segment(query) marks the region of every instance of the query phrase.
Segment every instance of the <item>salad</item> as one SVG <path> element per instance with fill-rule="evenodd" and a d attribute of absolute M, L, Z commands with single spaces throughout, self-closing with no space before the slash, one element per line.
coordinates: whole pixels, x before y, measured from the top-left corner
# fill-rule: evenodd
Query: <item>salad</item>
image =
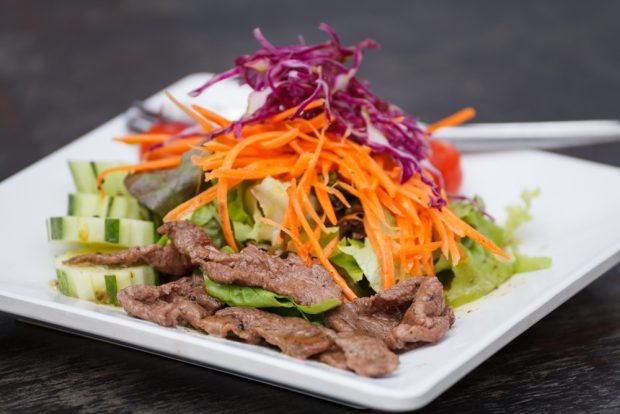
<path fill-rule="evenodd" d="M 462 175 L 459 152 L 448 143 L 434 140 L 431 133 L 440 128 L 464 123 L 476 114 L 470 107 L 436 123 L 425 126 L 394 105 L 376 96 L 367 83 L 356 76 L 366 50 L 378 47 L 371 39 L 345 48 L 334 30 L 324 24 L 319 26 L 331 39 L 322 43 L 274 46 L 256 29 L 254 34 L 261 47 L 254 54 L 237 57 L 232 68 L 187 92 L 192 96 L 208 93 L 211 86 L 231 77 L 252 88 L 244 116 L 233 121 L 197 104 L 187 106 L 168 93 L 169 101 L 186 113 L 193 122 L 174 120 L 141 109 L 128 123 L 136 132 L 115 140 L 139 147 L 140 159 L 136 164 L 73 161 L 69 164 L 77 191 L 69 196 L 68 216 L 48 219 L 48 239 L 79 247 L 56 258 L 57 286 L 62 294 L 123 307 L 129 314 L 167 326 L 188 325 L 212 335 L 231 336 L 252 343 L 268 343 L 297 358 L 312 358 L 368 376 L 384 375 L 397 367 L 396 353 L 417 344 L 438 342 L 455 320 L 451 308 L 481 298 L 516 273 L 549 267 L 550 259 L 521 255 L 516 248 L 515 229 L 530 218 L 529 207 L 538 191 L 524 191 L 521 204 L 509 207 L 507 223 L 500 225 L 486 212 L 482 198 L 458 195 Z"/>

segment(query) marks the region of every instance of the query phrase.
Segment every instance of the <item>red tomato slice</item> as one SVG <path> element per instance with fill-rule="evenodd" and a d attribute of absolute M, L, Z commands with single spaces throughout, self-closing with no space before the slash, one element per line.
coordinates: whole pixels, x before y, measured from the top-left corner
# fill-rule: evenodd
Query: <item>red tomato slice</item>
<path fill-rule="evenodd" d="M 456 147 L 446 141 L 431 139 L 430 141 L 432 152 L 430 161 L 439 171 L 442 175 L 446 191 L 450 193 L 457 193 L 462 183 L 462 171 L 460 161 L 460 154 Z"/>

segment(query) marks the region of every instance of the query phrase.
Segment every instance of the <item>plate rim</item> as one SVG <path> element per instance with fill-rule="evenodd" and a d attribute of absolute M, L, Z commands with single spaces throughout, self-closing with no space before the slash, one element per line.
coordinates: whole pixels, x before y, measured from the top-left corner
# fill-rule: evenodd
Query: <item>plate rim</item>
<path fill-rule="evenodd" d="M 516 314 L 502 328 L 493 331 L 493 335 L 485 336 L 481 344 L 473 347 L 462 361 L 455 360 L 431 376 L 436 380 L 427 382 L 423 387 L 392 390 L 376 386 L 381 379 L 356 382 L 357 388 L 373 395 L 361 404 L 366 407 L 399 411 L 419 408 L 429 403 L 451 386 L 515 338 L 608 270 L 620 260 L 620 234 L 617 239 L 601 252 L 577 269 L 573 269 L 574 276 L 558 287 L 534 298 Z M 25 318 L 41 321 L 46 324 L 59 325 L 43 312 L 36 317 L 37 310 L 43 311 L 50 308 L 55 312 L 74 316 L 86 321 L 94 318 L 112 326 L 120 324 L 123 328 L 147 333 L 154 336 L 162 335 L 172 340 L 179 334 L 178 329 L 165 328 L 137 319 L 100 312 L 73 304 L 83 302 L 72 298 L 59 302 L 21 295 L 4 289 L 0 277 L 0 310 Z M 323 394 L 221 366 L 198 360 L 176 357 L 163 350 L 158 351 L 142 345 L 98 334 L 73 325 L 69 321 L 60 326 L 83 332 L 87 337 L 108 338 L 108 342 L 153 353 L 206 367 L 238 376 L 267 383 L 272 385 L 344 404 L 359 406 L 359 402 Z M 121 113 L 21 170 L 0 181 L 0 192 L 8 184 L 32 169 L 36 169 L 48 159 L 58 156 L 60 152 L 102 129 L 123 119 Z M 620 168 L 563 155 L 539 151 L 528 150 L 519 152 L 555 157 L 619 171 Z M 147 99 L 161 96 L 164 91 L 195 78 L 204 79 L 212 74 L 203 72 L 189 74 Z M 230 341 L 218 339 L 201 334 L 200 341 L 211 344 L 225 353 L 230 346 Z M 290 357 L 274 359 L 271 354 L 264 354 L 269 355 L 262 363 L 281 365 L 280 369 L 290 371 Z M 248 344 L 240 344 L 247 358 L 256 358 L 256 352 L 245 352 L 243 347 L 256 347 Z M 303 376 L 308 375 L 306 364 L 299 365 L 296 373 Z M 323 369 L 311 374 L 320 377 Z M 188 338 L 197 335 L 186 335 L 189 342 L 196 342 Z M 229 351 L 229 355 L 234 356 L 235 352 Z M 282 354 L 268 350 L 278 355 Z"/>

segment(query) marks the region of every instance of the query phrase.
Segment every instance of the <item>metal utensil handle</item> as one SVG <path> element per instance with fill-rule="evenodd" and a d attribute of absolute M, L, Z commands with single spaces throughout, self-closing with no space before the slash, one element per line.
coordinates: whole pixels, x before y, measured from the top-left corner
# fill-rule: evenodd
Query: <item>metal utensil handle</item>
<path fill-rule="evenodd" d="M 558 148 L 609 142 L 620 141 L 620 120 L 585 120 L 583 121 L 533 122 L 519 123 L 488 123 L 470 124 L 457 127 L 443 128 L 435 132 L 433 136 L 439 139 L 444 139 L 454 143 L 461 151 L 482 151 L 533 148 Z"/>

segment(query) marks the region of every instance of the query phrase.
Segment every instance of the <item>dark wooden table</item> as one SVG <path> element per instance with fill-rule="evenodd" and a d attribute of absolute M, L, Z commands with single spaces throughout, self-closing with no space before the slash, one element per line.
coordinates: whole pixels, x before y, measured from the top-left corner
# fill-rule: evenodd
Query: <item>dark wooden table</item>
<path fill-rule="evenodd" d="M 135 99 L 144 97 L 190 72 L 224 70 L 237 54 L 254 50 L 251 29 L 259 25 L 273 42 L 293 42 L 300 32 L 311 42 L 323 38 L 314 30 L 320 21 L 331 23 L 348 43 L 371 36 L 381 42 L 384 49 L 367 55 L 361 75 L 371 80 L 375 91 L 424 119 L 433 120 L 470 104 L 478 109 L 480 121 L 513 121 L 615 118 L 620 117 L 620 24 L 620 2 L 542 1 L 501 3 L 492 1 L 448 2 L 277 2 L 127 1 L 0 1 L 0 180 L 71 141 L 121 111 Z M 0 412 L 78 411 L 83 412 L 283 412 L 349 411 L 345 407 L 163 358 L 19 322 L 12 315 L 0 314 Z M 614 268 L 473 371 L 421 412 L 620 412 L 620 267 Z M 620 144 L 609 144 L 562 151 L 570 155 L 620 166 Z"/>

